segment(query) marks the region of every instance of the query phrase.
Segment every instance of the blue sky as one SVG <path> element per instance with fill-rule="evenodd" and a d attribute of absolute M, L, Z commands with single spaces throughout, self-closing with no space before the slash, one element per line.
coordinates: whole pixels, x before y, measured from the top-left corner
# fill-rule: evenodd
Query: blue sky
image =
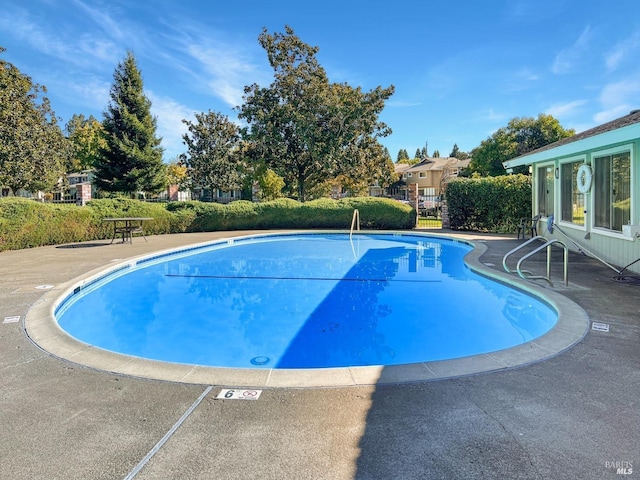
<path fill-rule="evenodd" d="M 428 152 L 448 156 L 455 142 L 462 151 L 469 151 L 514 117 L 535 117 L 542 112 L 555 116 L 564 127 L 581 131 L 624 115 L 640 106 L 640 11 L 636 0 L 447 0 L 400 0 L 396 2 L 373 0 L 327 0 L 310 2 L 302 0 L 179 0 L 106 0 L 4 0 L 0 15 L 0 45 L 8 50 L 1 56 L 48 89 L 53 109 L 64 125 L 74 113 L 100 118 L 107 105 L 115 67 L 132 50 L 142 72 L 146 95 L 151 99 L 167 161 L 185 150 L 180 136 L 186 131 L 181 119 L 193 119 L 194 113 L 212 110 L 238 119 L 234 107 L 242 103 L 243 86 L 255 83 L 266 87 L 272 82 L 272 71 L 257 39 L 264 26 L 270 33 L 282 32 L 288 24 L 303 42 L 319 47 L 318 59 L 332 82 L 345 82 L 365 90 L 393 85 L 396 89 L 380 117 L 394 132 L 382 140 L 394 160 L 402 147 L 411 155 L 428 143 Z"/>

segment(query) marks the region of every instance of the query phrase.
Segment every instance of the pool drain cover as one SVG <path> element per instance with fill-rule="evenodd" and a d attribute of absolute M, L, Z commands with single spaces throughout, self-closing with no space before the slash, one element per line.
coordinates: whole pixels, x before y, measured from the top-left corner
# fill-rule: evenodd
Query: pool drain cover
<path fill-rule="evenodd" d="M 252 358 L 250 361 L 251 364 L 259 366 L 268 364 L 270 362 L 270 358 L 265 356 L 259 356 Z"/>

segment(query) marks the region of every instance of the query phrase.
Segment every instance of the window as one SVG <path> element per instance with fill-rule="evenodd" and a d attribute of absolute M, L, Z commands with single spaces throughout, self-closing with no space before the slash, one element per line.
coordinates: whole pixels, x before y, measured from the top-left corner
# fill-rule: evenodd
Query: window
<path fill-rule="evenodd" d="M 631 183 L 631 156 L 629 151 L 594 157 L 593 187 L 594 203 L 594 226 L 615 231 L 622 231 L 622 226 L 630 222 Z"/>
<path fill-rule="evenodd" d="M 537 188 L 538 197 L 537 199 L 538 213 L 544 216 L 548 216 L 553 215 L 554 211 L 553 207 L 554 197 L 554 170 L 553 166 L 544 166 L 538 168 L 538 172 L 537 179 L 538 183 Z"/>
<path fill-rule="evenodd" d="M 419 178 L 426 178 L 426 172 L 419 172 Z"/>
<path fill-rule="evenodd" d="M 583 160 L 574 162 L 562 164 L 560 172 L 561 204 L 561 220 L 579 225 L 584 225 L 585 195 L 579 192 L 577 185 L 577 176 L 578 170 Z"/>

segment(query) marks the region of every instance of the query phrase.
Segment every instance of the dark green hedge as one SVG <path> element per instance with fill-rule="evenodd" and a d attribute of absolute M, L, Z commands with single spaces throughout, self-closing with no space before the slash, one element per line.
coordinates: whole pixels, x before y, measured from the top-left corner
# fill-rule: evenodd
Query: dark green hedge
<path fill-rule="evenodd" d="M 127 199 L 110 199 L 92 200 L 85 208 L 72 205 L 43 204 L 32 200 L 12 197 L 0 199 L 0 251 L 46 245 L 70 243 L 110 238 L 112 227 L 101 220 L 107 217 L 149 217 L 154 219 L 145 224 L 145 232 L 151 234 L 162 234 L 186 232 L 250 229 L 288 229 L 311 228 L 349 229 L 354 209 L 359 209 L 362 228 L 375 229 L 406 229 L 415 227 L 416 213 L 411 207 L 392 200 L 371 198 L 350 198 L 337 201 L 325 199 L 302 203 L 289 199 L 282 199 L 261 203 L 238 201 L 227 205 L 198 202 L 175 202 L 167 204 L 156 204 Z"/>
<path fill-rule="evenodd" d="M 0 250 L 19 249 L 52 244 L 82 241 L 95 234 L 95 224 L 91 210 L 63 205 L 52 205 L 39 203 L 32 200 L 16 198 L 5 198 L 0 201 Z"/>
<path fill-rule="evenodd" d="M 531 217 L 531 178 L 524 175 L 509 175 L 505 176 L 474 178 L 461 178 L 453 180 L 447 185 L 446 198 L 451 229 L 459 230 L 486 231 L 505 233 L 514 233 L 521 218 Z"/>
<path fill-rule="evenodd" d="M 226 205 L 197 202 L 177 202 L 168 204 L 166 209 L 174 213 L 188 211 L 195 213 L 195 217 L 188 231 L 206 231 L 252 229 L 283 229 L 312 228 L 344 229 L 350 227 L 354 209 L 359 209 L 361 229 L 405 229 L 415 227 L 416 213 L 411 207 L 392 200 L 366 197 L 339 199 L 338 200 L 322 199 L 302 203 L 289 199 L 282 199 L 261 203 L 254 203 L 246 201 L 237 201 Z"/>

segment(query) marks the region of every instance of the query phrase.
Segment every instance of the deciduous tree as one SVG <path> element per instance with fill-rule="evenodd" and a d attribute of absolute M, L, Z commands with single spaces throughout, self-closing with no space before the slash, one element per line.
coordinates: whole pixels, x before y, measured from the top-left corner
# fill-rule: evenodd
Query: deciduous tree
<path fill-rule="evenodd" d="M 0 59 L 0 185 L 7 186 L 15 193 L 21 188 L 32 192 L 49 190 L 56 186 L 63 174 L 63 165 L 69 154 L 69 145 L 59 126 L 55 115 L 45 94 L 46 88 L 32 82 L 30 77 L 22 73 L 12 64 Z M 4 48 L 0 47 L 0 53 L 5 52 Z"/>
<path fill-rule="evenodd" d="M 187 186 L 188 180 L 188 171 L 186 166 L 179 158 L 175 158 L 167 163 L 167 183 L 170 185 L 177 185 L 181 188 Z"/>
<path fill-rule="evenodd" d="M 284 180 L 271 169 L 265 167 L 258 175 L 257 179 L 260 189 L 260 199 L 264 201 L 274 200 L 283 196 L 282 191 L 285 185 Z"/>
<path fill-rule="evenodd" d="M 181 160 L 187 168 L 189 177 L 193 185 L 213 190 L 218 189 L 225 191 L 231 191 L 242 187 L 242 170 L 240 146 L 241 139 L 238 126 L 230 121 L 226 116 L 216 112 L 209 111 L 205 113 L 195 114 L 196 122 L 182 120 L 188 126 L 188 132 L 182 136 L 188 150 L 186 154 L 181 155 Z"/>
<path fill-rule="evenodd" d="M 506 173 L 502 162 L 524 154 L 575 134 L 573 129 L 564 129 L 552 115 L 540 114 L 536 120 L 532 117 L 514 118 L 510 120 L 507 126 L 499 129 L 492 136 L 481 142 L 480 146 L 473 150 L 469 169 L 471 173 L 476 172 L 483 176 L 491 176 L 502 175 Z M 520 171 L 514 173 L 526 173 Z"/>
<path fill-rule="evenodd" d="M 397 179 L 394 170 L 394 166 L 391 160 L 385 153 L 383 148 L 377 141 L 371 140 L 371 141 L 359 143 L 358 148 L 354 148 L 351 155 L 354 160 L 351 164 L 350 168 L 344 170 L 339 176 L 341 185 L 350 195 L 355 196 L 366 195 L 370 185 L 377 185 L 383 187 L 387 187 L 394 183 Z"/>
<path fill-rule="evenodd" d="M 362 156 L 355 153 L 360 149 L 369 147 L 369 139 L 375 140 L 390 133 L 390 129 L 377 119 L 384 106 L 384 102 L 393 94 L 393 86 L 384 89 L 379 87 L 369 92 L 343 84 L 330 84 L 323 68 L 319 65 L 315 56 L 319 48 L 307 45 L 296 36 L 291 28 L 287 26 L 285 35 L 278 33 L 271 35 L 264 29 L 258 39 L 265 52 L 274 71 L 274 82 L 266 88 L 254 84 L 245 88 L 244 104 L 240 108 L 239 116 L 247 122 L 248 126 L 244 133 L 245 138 L 255 147 L 251 150 L 257 159 L 262 159 L 289 184 L 296 183 L 298 200 L 304 201 L 306 186 L 320 183 L 356 168 Z"/>
<path fill-rule="evenodd" d="M 92 116 L 87 119 L 81 114 L 74 114 L 65 127 L 67 137 L 71 143 L 71 154 L 66 166 L 66 172 L 69 173 L 92 168 L 101 148 L 107 147 L 102 123 Z"/>

